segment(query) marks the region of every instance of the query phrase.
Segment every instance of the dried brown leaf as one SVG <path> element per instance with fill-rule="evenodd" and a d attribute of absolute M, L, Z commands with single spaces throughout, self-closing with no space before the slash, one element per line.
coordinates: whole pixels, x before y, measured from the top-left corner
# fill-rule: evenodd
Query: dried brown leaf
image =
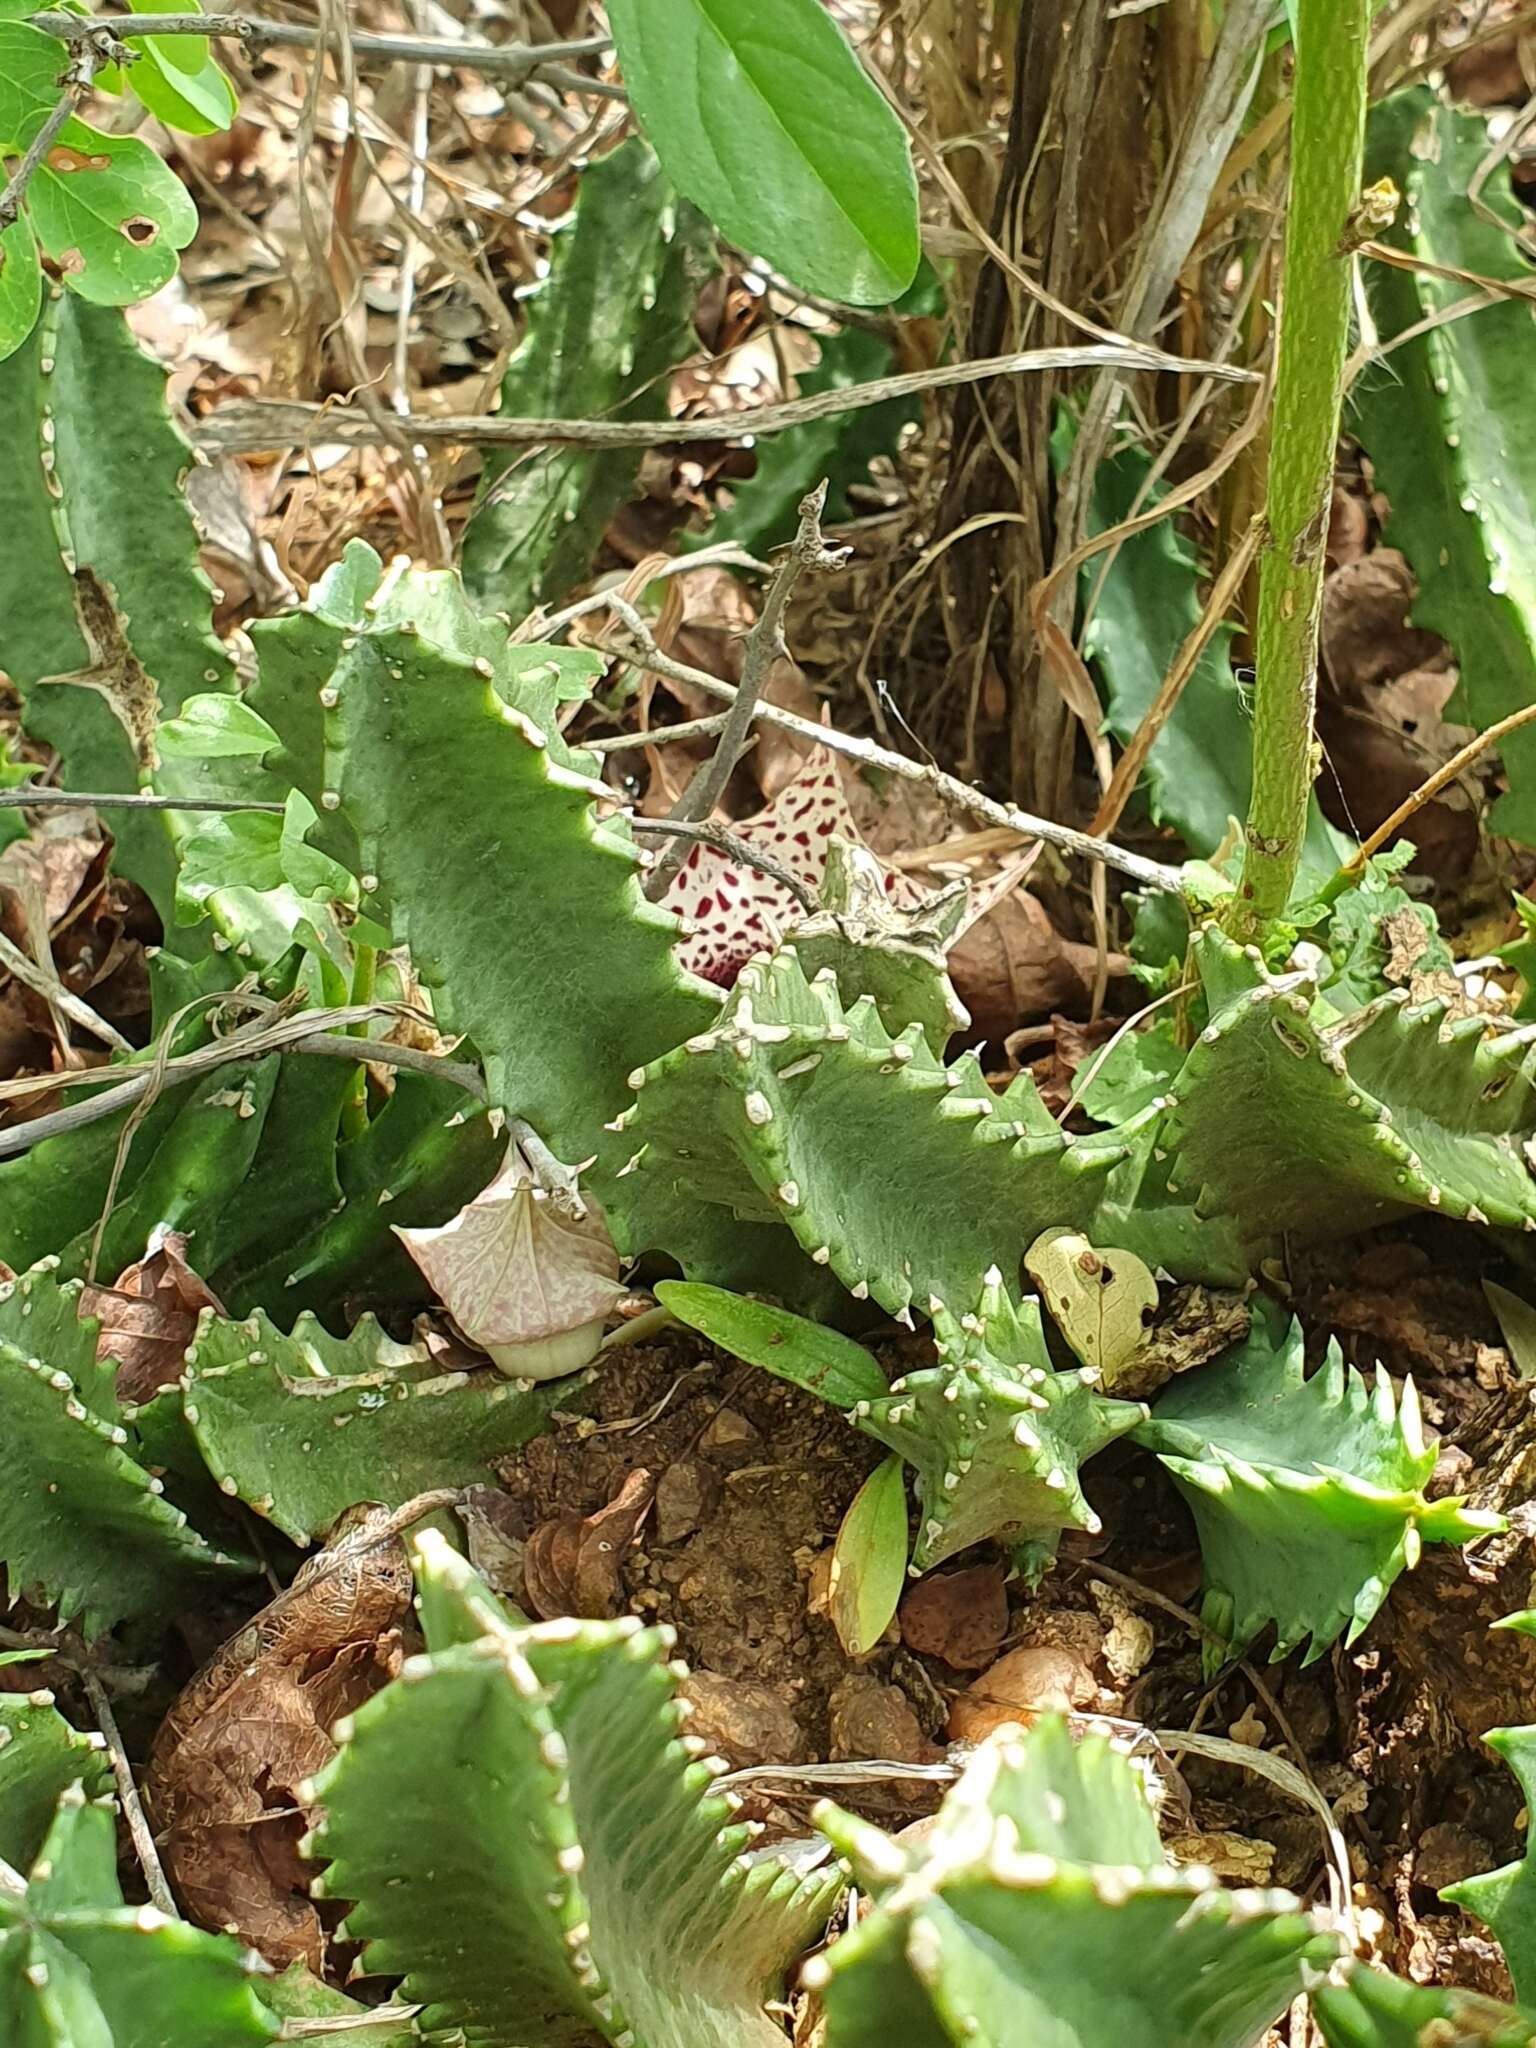
<path fill-rule="evenodd" d="M 1021 1025 L 1049 1017 L 1056 1011 L 1087 1011 L 1092 995 L 1096 956 L 1094 948 L 1064 939 L 1054 928 L 1041 902 L 1021 889 L 1006 897 L 964 933 L 948 954 L 948 968 L 958 996 L 970 1013 L 975 1035 L 999 1044 Z M 1110 977 L 1122 977 L 1128 970 L 1123 955 L 1109 955 Z"/>
<path fill-rule="evenodd" d="M 312 1822 L 300 1789 L 334 1757 L 333 1724 L 362 1705 L 400 1666 L 399 1626 L 409 1609 L 413 1580 L 399 1537 L 369 1542 L 389 1521 L 388 1510 L 365 1503 L 342 1517 L 324 1549 L 305 1562 L 291 1587 L 230 1639 L 183 1690 L 156 1735 L 143 1788 L 168 1876 L 189 1919 L 208 1929 L 230 1928 L 280 1969 L 300 1958 L 318 1973 L 324 1965 L 327 1934 L 307 1891 L 309 1877 L 297 1848 Z"/>
<path fill-rule="evenodd" d="M 221 1317 L 228 1314 L 220 1300 L 186 1261 L 187 1236 L 177 1231 L 156 1231 L 144 1259 L 126 1268 L 111 1288 L 87 1284 L 80 1299 L 80 1315 L 100 1319 L 97 1361 L 115 1360 L 118 1364 L 117 1393 L 126 1404 L 139 1405 L 179 1378 L 186 1346 L 192 1341 L 202 1309 L 210 1308 Z"/>
<path fill-rule="evenodd" d="M 629 1473 L 612 1500 L 589 1516 L 565 1515 L 538 1526 L 527 1540 L 524 1556 L 524 1582 L 528 1603 L 541 1620 L 569 1617 L 606 1620 L 619 1611 L 622 1556 L 634 1538 L 656 1490 L 650 1473 L 642 1468 Z"/>

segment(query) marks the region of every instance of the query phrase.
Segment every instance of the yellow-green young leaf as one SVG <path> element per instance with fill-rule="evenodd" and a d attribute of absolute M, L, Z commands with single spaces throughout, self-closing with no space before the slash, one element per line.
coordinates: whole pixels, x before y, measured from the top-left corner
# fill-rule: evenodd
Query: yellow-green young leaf
<path fill-rule="evenodd" d="M 1085 1236 L 1063 1227 L 1044 1232 L 1026 1252 L 1025 1265 L 1039 1289 L 1043 1302 L 1078 1359 L 1101 1372 L 1107 1389 L 1145 1341 L 1149 1317 L 1158 1305 L 1158 1287 L 1146 1263 L 1131 1253 L 1113 1248 L 1097 1249 Z"/>
<path fill-rule="evenodd" d="M 859 1489 L 844 1518 L 834 1546 L 830 1574 L 830 1617 L 845 1651 L 851 1656 L 865 1655 L 880 1641 L 896 1610 L 904 1582 L 909 1551 L 908 1523 L 904 1460 L 894 1454 L 884 1459 Z"/>
<path fill-rule="evenodd" d="M 916 181 L 902 128 L 821 0 L 610 0 L 609 19 L 633 106 L 674 185 L 710 215 L 729 240 L 762 257 L 802 288 L 852 304 L 885 304 L 901 295 L 916 274 L 920 253 Z"/>

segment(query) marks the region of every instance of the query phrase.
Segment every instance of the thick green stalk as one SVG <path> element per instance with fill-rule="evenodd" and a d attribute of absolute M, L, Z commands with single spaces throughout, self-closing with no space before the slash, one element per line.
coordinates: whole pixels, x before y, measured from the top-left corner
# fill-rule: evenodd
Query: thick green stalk
<path fill-rule="evenodd" d="M 1285 913 L 1296 876 L 1315 768 L 1312 734 L 1325 541 L 1349 329 L 1352 220 L 1360 200 L 1366 100 L 1366 56 L 1371 0 L 1298 0 L 1291 184 L 1266 511 L 1268 532 L 1261 562 L 1254 725 L 1254 770 L 1241 883 L 1227 922 L 1234 936 L 1251 941 Z"/>

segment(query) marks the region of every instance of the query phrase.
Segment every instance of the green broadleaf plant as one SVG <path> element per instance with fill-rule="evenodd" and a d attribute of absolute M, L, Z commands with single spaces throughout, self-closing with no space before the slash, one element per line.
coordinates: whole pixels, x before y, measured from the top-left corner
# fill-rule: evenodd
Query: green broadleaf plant
<path fill-rule="evenodd" d="M 0 238 L 0 360 L 19 350 L 36 324 L 44 293 L 39 246 L 69 291 L 100 306 L 121 306 L 148 297 L 176 273 L 178 252 L 196 233 L 197 211 L 181 182 L 146 142 L 134 136 L 106 134 L 73 115 L 64 121 L 22 196 L 20 213 Z M 0 158 L 22 156 L 55 112 L 70 65 L 69 48 L 20 17 L 32 11 L 24 0 L 0 0 Z M 140 62 L 152 66 L 163 59 L 145 57 Z"/>
<path fill-rule="evenodd" d="M 801 288 L 851 305 L 886 304 L 900 296 L 916 275 L 920 254 L 916 180 L 901 125 L 820 0 L 614 0 L 608 15 L 632 104 L 672 181 L 737 245 L 763 258 Z"/>

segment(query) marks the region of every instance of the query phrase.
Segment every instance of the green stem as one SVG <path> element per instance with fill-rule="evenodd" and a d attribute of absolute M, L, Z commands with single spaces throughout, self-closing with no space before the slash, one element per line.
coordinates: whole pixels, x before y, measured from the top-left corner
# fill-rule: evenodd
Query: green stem
<path fill-rule="evenodd" d="M 1366 59 L 1371 0 L 1298 0 L 1291 181 L 1266 510 L 1268 532 L 1261 560 L 1254 717 L 1254 769 L 1241 882 L 1226 922 L 1234 937 L 1258 940 L 1287 909 L 1300 858 L 1315 767 L 1312 734 L 1325 544 L 1350 322 L 1351 223 L 1360 199 L 1367 82 Z"/>
<path fill-rule="evenodd" d="M 341 1109 L 340 1128 L 343 1140 L 361 1136 L 368 1123 L 366 1069 L 360 1063 Z M 373 946 L 355 945 L 350 999 L 353 1005 L 373 1002 L 376 980 L 377 952 Z M 349 1027 L 349 1035 L 366 1037 L 369 1030 L 366 1022 Z"/>

